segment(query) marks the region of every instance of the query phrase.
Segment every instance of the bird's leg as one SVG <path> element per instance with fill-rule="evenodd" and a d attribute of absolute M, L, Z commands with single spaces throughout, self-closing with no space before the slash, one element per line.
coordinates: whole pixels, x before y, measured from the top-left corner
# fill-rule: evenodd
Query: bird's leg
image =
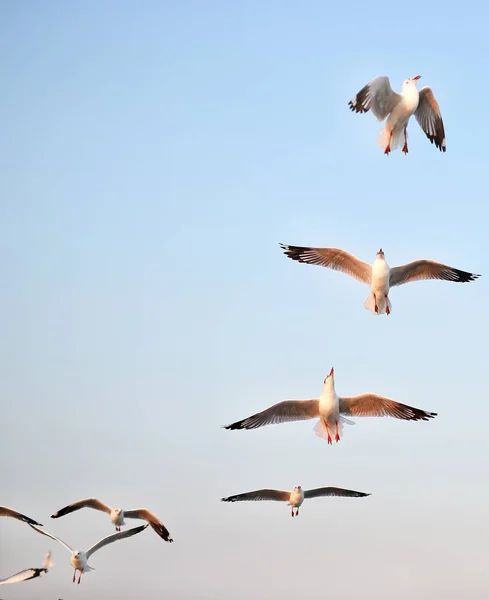
<path fill-rule="evenodd" d="M 327 432 L 327 438 L 328 444 L 332 444 L 332 440 L 327 422 L 325 422 L 325 424 Z"/>
<path fill-rule="evenodd" d="M 340 441 L 340 438 L 338 428 L 338 421 L 336 421 L 336 427 L 335 438 L 336 442 Z"/>
<path fill-rule="evenodd" d="M 390 132 L 389 142 L 385 149 L 385 150 L 384 154 L 388 155 L 389 154 L 391 150 L 390 146 L 392 139 L 393 131 Z"/>
<path fill-rule="evenodd" d="M 299 516 L 299 509 L 297 506 L 295 516 Z"/>
<path fill-rule="evenodd" d="M 402 152 L 406 154 L 408 153 L 407 140 L 406 126 L 405 128 L 404 126 L 404 137 L 405 141 L 404 145 L 402 149 Z M 388 312 L 387 314 L 389 314 Z"/>
<path fill-rule="evenodd" d="M 76 583 L 80 584 L 82 573 L 81 569 L 79 572 L 79 575 L 78 582 Z"/>
<path fill-rule="evenodd" d="M 75 583 L 76 575 L 76 567 L 74 570 L 73 578 L 72 582 L 73 580 L 73 583 Z"/>
<path fill-rule="evenodd" d="M 388 299 L 387 295 L 385 295 L 386 307 L 386 314 L 389 315 L 390 313 L 390 311 Z"/>
<path fill-rule="evenodd" d="M 291 516 L 294 517 L 294 508 L 292 505 L 291 512 Z"/>
<path fill-rule="evenodd" d="M 376 314 L 378 314 L 379 310 L 378 308 L 377 299 L 374 293 L 374 304 L 375 302 L 374 309 Z"/>

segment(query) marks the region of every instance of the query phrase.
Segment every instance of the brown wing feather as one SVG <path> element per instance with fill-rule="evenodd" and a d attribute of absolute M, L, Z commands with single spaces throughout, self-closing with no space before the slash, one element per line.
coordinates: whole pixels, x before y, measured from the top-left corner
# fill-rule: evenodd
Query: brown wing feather
<path fill-rule="evenodd" d="M 9 508 L 0 505 L 0 516 L 14 518 L 21 521 L 35 525 L 42 526 L 41 524 L 27 516 L 23 514 Z"/>
<path fill-rule="evenodd" d="M 319 399 L 313 399 L 311 400 L 289 400 L 283 401 L 272 406 L 267 409 L 242 420 L 229 425 L 224 426 L 224 428 L 233 430 L 240 429 L 252 429 L 268 425 L 294 421 L 307 420 L 319 416 Z"/>
<path fill-rule="evenodd" d="M 430 141 L 442 152 L 446 152 L 446 145 L 445 132 L 440 110 L 438 103 L 435 98 L 430 87 L 424 86 L 419 92 L 419 102 L 415 114 L 416 119 Z"/>
<path fill-rule="evenodd" d="M 337 271 L 341 271 L 364 283 L 370 283 L 371 277 L 371 265 L 359 259 L 353 255 L 343 250 L 335 248 L 322 248 L 302 247 L 280 244 L 281 248 L 284 250 L 284 254 L 293 260 L 307 264 L 317 265 L 329 268 Z"/>
<path fill-rule="evenodd" d="M 221 501 L 225 502 L 248 501 L 288 501 L 290 497 L 290 491 L 271 489 L 261 489 L 253 491 L 222 498 Z"/>
<path fill-rule="evenodd" d="M 403 404 L 375 394 L 367 393 L 353 397 L 344 397 L 339 399 L 339 405 L 340 413 L 348 416 L 367 417 L 371 416 L 382 417 L 386 416 L 404 420 L 411 420 L 413 421 L 433 419 L 437 414 Z"/>
<path fill-rule="evenodd" d="M 404 265 L 392 268 L 390 271 L 389 285 L 392 287 L 414 281 L 425 280 L 441 280 L 457 282 L 469 282 L 477 279 L 480 275 L 464 271 L 430 260 L 420 259 Z"/>
<path fill-rule="evenodd" d="M 124 517 L 142 519 L 147 521 L 155 532 L 163 539 L 171 544 L 173 541 L 168 530 L 158 518 L 146 508 L 140 508 L 138 509 L 132 509 L 124 512 Z"/>
<path fill-rule="evenodd" d="M 333 487 L 322 487 L 304 491 L 304 498 L 308 499 L 313 498 L 328 496 L 345 497 L 365 497 L 371 495 L 368 493 L 359 492 L 341 488 Z"/>
<path fill-rule="evenodd" d="M 95 498 L 86 498 L 71 504 L 61 509 L 52 515 L 51 514 L 51 518 L 58 518 L 75 511 L 86 507 L 105 512 L 109 514 L 111 513 L 111 508 Z"/>

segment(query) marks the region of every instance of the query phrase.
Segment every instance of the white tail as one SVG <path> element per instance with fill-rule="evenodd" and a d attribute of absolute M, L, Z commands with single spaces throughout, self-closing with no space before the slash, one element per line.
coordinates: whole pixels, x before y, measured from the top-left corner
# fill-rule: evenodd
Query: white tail
<path fill-rule="evenodd" d="M 325 424 L 322 418 L 315 424 L 314 431 L 316 435 L 324 439 L 328 439 L 328 432 Z M 340 416 L 340 421 L 338 425 L 338 431 L 341 438 L 343 429 L 342 422 L 343 418 Z M 334 427 L 330 427 L 329 432 L 331 438 L 335 437 L 336 430 L 336 426 L 332 426 Z"/>
<path fill-rule="evenodd" d="M 375 314 L 386 314 L 386 306 L 388 306 L 390 311 L 392 310 L 392 306 L 390 301 L 388 297 L 386 298 L 381 294 L 377 300 L 377 305 L 378 311 L 375 310 L 376 300 L 375 295 L 371 292 L 364 304 L 365 308 L 369 310 Z"/>
<path fill-rule="evenodd" d="M 394 150 L 398 148 L 404 144 L 404 132 L 403 128 L 399 130 L 394 129 L 392 132 L 392 140 L 391 137 L 391 131 L 387 127 L 383 127 L 381 131 L 376 145 L 384 149 L 388 146 L 390 140 L 390 149 Z M 406 134 L 406 140 L 407 138 L 407 132 Z"/>

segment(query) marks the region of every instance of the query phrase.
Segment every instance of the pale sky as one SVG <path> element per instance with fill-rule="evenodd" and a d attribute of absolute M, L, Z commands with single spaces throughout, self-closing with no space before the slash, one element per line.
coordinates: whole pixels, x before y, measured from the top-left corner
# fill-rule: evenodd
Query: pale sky
<path fill-rule="evenodd" d="M 176 541 L 167 545 L 150 530 L 101 550 L 89 560 L 94 570 L 75 586 L 67 550 L 13 519 L 0 519 L 0 578 L 39 564 L 51 548 L 55 565 L 45 578 L 0 589 L 4 600 L 158 600 L 291 599 L 378 600 L 485 600 L 489 593 L 487 550 L 489 490 L 487 459 L 489 453 L 487 383 L 488 218 L 485 101 L 489 93 L 484 63 L 489 51 L 487 5 L 414 2 L 375 8 L 359 2 L 281 1 L 4 1 L 0 6 L 0 214 L 2 334 L 0 338 L 0 471 L 2 479 L 0 503 L 28 514 L 71 545 L 84 550 L 114 531 L 107 515 L 87 509 L 54 521 L 48 516 L 69 503 L 91 495 L 120 508 L 147 507 L 163 520 Z M 333 365 L 339 395 L 373 392 L 440 414 L 434 421 L 414 423 L 385 419 L 359 419 L 332 448 L 313 434 L 314 421 L 271 426 L 254 431 L 226 431 L 221 427 L 283 400 L 317 397 Z M 426 257 L 484 275 L 474 283 L 421 282 L 392 290 L 392 316 L 377 317 L 363 308 L 369 289 L 341 273 L 293 262 L 282 254 L 278 243 L 342 247 L 370 263 L 381 246 L 391 266 Z M 351 114 L 347 102 L 373 77 L 386 74 L 397 91 L 405 78 L 420 74 L 438 98 L 446 128 L 447 153 L 439 153 L 412 119 L 407 157 L 398 150 L 386 158 L 375 143 L 381 126 L 372 115 Z M 263 487 L 290 489 L 299 484 L 306 488 L 333 485 L 372 493 L 365 499 L 324 498 L 306 501 L 297 520 L 282 503 L 221 503 L 219 498 Z"/>

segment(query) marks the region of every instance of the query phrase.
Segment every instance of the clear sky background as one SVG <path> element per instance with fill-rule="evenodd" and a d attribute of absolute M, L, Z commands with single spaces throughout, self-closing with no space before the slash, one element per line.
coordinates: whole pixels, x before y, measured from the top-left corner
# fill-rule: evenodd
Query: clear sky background
<path fill-rule="evenodd" d="M 41 563 L 46 550 L 52 549 L 55 566 L 44 579 L 0 588 L 4 600 L 252 599 L 332 598 L 336 599 L 487 599 L 489 591 L 487 563 L 488 452 L 487 353 L 488 253 L 486 72 L 488 8 L 480 2 L 449 6 L 444 2 L 378 5 L 303 1 L 107 2 L 7 1 L 0 3 L 0 245 L 1 249 L 0 424 L 1 503 L 28 514 L 71 545 L 84 549 L 114 531 L 106 514 L 85 510 L 55 521 L 48 516 L 66 504 L 91 495 L 122 509 L 146 506 L 165 522 L 176 542 L 167 545 L 150 530 L 100 551 L 89 562 L 96 569 L 74 587 L 68 552 L 15 520 L 0 520 L 0 578 Z M 385 419 L 359 419 L 332 448 L 313 434 L 314 421 L 236 432 L 219 428 L 284 399 L 316 398 L 332 365 L 340 396 L 372 391 L 439 414 L 435 421 L 414 423 Z M 426 257 L 484 275 L 471 285 L 424 281 L 392 290 L 393 315 L 376 317 L 363 308 L 369 289 L 343 274 L 290 261 L 277 243 L 341 247 L 370 262 L 381 246 L 391 266 Z M 412 119 L 409 152 L 385 156 L 375 143 L 381 126 L 372 115 L 351 114 L 347 102 L 373 77 L 387 74 L 398 91 L 404 78 L 420 74 L 438 98 L 446 128 L 447 153 L 439 153 Z M 369 498 L 307 500 L 296 520 L 285 505 L 274 503 L 222 504 L 221 497 L 263 487 L 291 488 L 299 484 L 306 488 L 335 485 L 372 493 Z"/>

